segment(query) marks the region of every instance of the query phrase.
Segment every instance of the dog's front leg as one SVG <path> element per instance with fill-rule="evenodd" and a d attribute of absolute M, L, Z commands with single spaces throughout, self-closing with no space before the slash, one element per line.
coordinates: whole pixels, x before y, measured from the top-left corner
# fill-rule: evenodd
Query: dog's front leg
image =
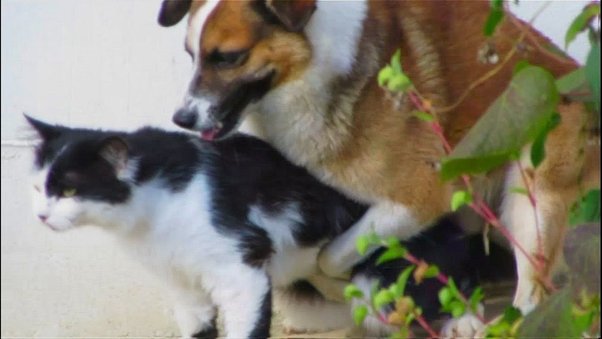
<path fill-rule="evenodd" d="M 424 225 L 420 225 L 413 216 L 410 209 L 403 205 L 394 203 L 388 201 L 378 203 L 372 206 L 360 220 L 344 233 L 336 238 L 322 249 L 318 259 L 320 269 L 328 276 L 335 277 L 345 278 L 352 267 L 362 259 L 356 249 L 356 239 L 360 236 L 373 232 L 382 237 L 395 236 L 401 239 L 408 239 L 421 231 Z"/>
<path fill-rule="evenodd" d="M 345 286 L 350 283 L 350 279 L 343 279 L 333 278 L 320 273 L 316 273 L 307 278 L 308 281 L 323 295 L 326 300 L 337 302 L 345 302 L 345 299 L 343 293 Z"/>

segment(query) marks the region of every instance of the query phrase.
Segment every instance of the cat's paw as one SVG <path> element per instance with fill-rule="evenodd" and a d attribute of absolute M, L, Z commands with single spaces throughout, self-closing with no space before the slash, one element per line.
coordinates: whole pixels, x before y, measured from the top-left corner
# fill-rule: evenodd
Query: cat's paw
<path fill-rule="evenodd" d="M 475 315 L 471 313 L 468 313 L 459 318 L 454 318 L 447 321 L 444 325 L 441 330 L 440 336 L 443 338 L 483 338 L 484 336 L 485 324 Z"/>

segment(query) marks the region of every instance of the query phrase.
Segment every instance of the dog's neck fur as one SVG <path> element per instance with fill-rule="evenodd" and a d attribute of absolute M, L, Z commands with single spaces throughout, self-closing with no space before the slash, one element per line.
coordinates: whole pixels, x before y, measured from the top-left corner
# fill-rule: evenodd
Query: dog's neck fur
<path fill-rule="evenodd" d="M 312 45 L 312 61 L 304 75 L 300 78 L 289 82 L 271 91 L 252 109 L 259 112 L 258 119 L 265 129 L 266 137 L 292 161 L 312 169 L 331 154 L 336 153 L 350 136 L 353 116 L 353 107 L 360 91 L 368 80 L 368 74 L 373 73 L 377 65 L 369 60 L 377 53 L 375 49 L 358 54 L 363 28 L 363 23 L 368 11 L 368 4 L 364 1 L 352 2 L 320 1 L 315 12 L 306 29 L 307 34 Z M 359 64 L 371 72 L 358 72 L 355 67 Z M 290 107 L 295 114 L 281 111 L 286 107 Z"/>
<path fill-rule="evenodd" d="M 446 103 L 446 95 L 439 56 L 430 37 L 425 34 L 417 20 L 421 15 L 409 13 L 395 26 L 385 27 L 372 21 L 368 2 L 345 3 L 324 1 L 318 3 L 317 9 L 307 26 L 306 33 L 312 46 L 312 62 L 302 77 L 287 83 L 271 91 L 253 108 L 268 140 L 296 164 L 306 167 L 324 180 L 329 176 L 324 167 L 324 161 L 333 160 L 353 137 L 354 114 L 370 114 L 370 112 L 358 112 L 355 108 L 356 103 L 384 65 L 390 52 L 386 47 L 393 39 L 402 49 L 402 59 L 412 61 L 414 70 L 411 75 L 417 87 L 436 104 Z M 400 109 L 400 113 L 412 110 L 406 102 Z M 338 7 L 345 5 L 344 12 Z"/>

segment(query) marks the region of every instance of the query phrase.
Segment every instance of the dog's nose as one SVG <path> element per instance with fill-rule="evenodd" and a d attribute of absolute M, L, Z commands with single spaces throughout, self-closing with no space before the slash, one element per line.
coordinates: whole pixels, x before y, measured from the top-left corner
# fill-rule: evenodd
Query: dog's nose
<path fill-rule="evenodd" d="M 197 114 L 196 112 L 186 108 L 181 108 L 173 115 L 172 120 L 175 124 L 181 127 L 186 128 L 193 128 L 197 121 Z"/>

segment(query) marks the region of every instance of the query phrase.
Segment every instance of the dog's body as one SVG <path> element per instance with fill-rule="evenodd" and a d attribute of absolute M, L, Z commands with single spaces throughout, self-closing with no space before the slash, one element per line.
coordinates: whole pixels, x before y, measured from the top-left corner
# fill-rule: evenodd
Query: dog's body
<path fill-rule="evenodd" d="M 320 257 L 320 267 L 331 276 L 341 276 L 360 259 L 354 248 L 355 237 L 374 229 L 381 235 L 393 235 L 408 238 L 420 231 L 449 209 L 453 184 L 443 184 L 439 178 L 438 164 L 444 153 L 442 144 L 429 125 L 412 116 L 412 103 L 406 102 L 397 107 L 377 84 L 376 75 L 396 49 L 400 49 L 403 67 L 419 91 L 437 107 L 448 107 L 474 82 L 496 66 L 477 62 L 478 51 L 487 41 L 481 31 L 490 7 L 485 1 L 315 1 L 311 0 L 223 1 L 165 1 L 158 21 L 165 26 L 174 24 L 190 12 L 186 45 L 194 60 L 196 69 L 183 108 L 174 115 L 174 121 L 183 127 L 200 130 L 205 139 L 225 138 L 239 123 L 244 113 L 254 112 L 265 138 L 292 161 L 307 168 L 322 180 L 357 200 L 372 206 L 360 221 L 326 247 Z M 586 133 L 580 133 L 588 121 L 582 105 L 563 102 L 558 108 L 563 122 L 548 136 L 545 161 L 536 169 L 525 163 L 538 198 L 537 213 L 547 270 L 551 269 L 556 261 L 568 210 L 579 191 L 585 162 L 592 152 L 577 152 L 585 143 Z M 498 208 L 503 222 L 530 254 L 537 251 L 536 219 L 526 197 L 510 193 L 511 188 L 524 187 L 518 167 L 513 165 L 492 173 L 474 189 Z M 513 61 L 484 84 L 475 88 L 465 100 L 439 117 L 451 145 L 456 144 L 506 86 L 512 75 Z M 537 282 L 536 270 L 520 252 L 516 251 L 519 281 L 514 303 L 526 312 L 539 302 L 545 292 Z M 576 68 L 575 62 L 558 60 L 542 53 L 527 41 L 524 53 L 516 57 L 547 68 L 557 77 Z M 499 56 L 506 55 L 522 32 L 507 17 L 499 26 L 493 43 Z M 527 24 L 519 23 L 534 40 L 544 45 L 549 42 Z M 592 178 L 599 173 L 599 160 L 592 162 Z"/>

